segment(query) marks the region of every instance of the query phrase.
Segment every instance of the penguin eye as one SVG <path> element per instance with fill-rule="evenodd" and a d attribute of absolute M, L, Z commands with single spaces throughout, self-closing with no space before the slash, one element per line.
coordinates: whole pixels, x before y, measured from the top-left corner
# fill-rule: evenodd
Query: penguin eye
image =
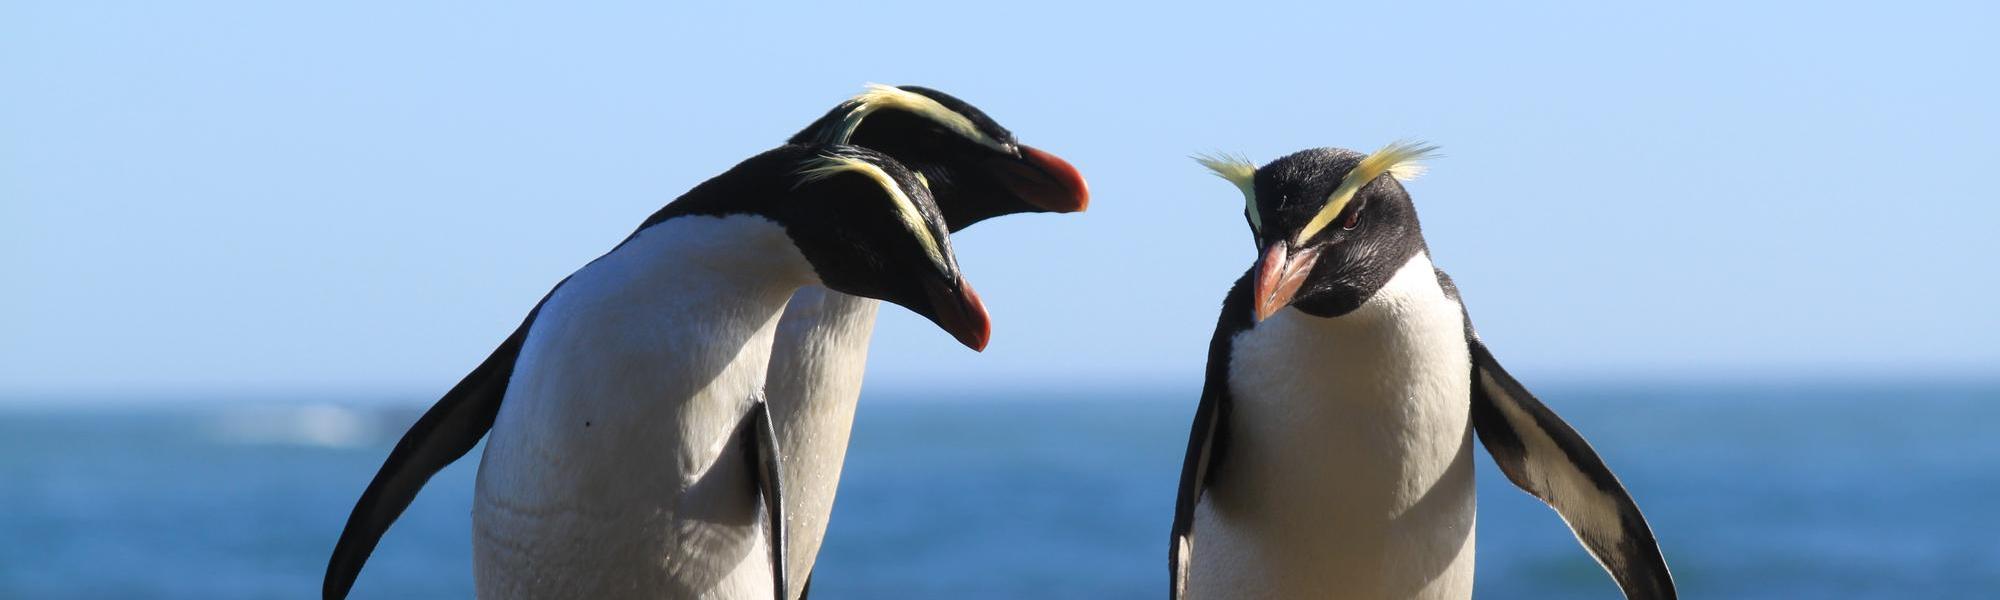
<path fill-rule="evenodd" d="M 1342 231 L 1350 231 L 1354 229 L 1358 226 L 1358 220 L 1363 206 L 1357 205 L 1355 209 L 1347 216 L 1342 225 Z"/>

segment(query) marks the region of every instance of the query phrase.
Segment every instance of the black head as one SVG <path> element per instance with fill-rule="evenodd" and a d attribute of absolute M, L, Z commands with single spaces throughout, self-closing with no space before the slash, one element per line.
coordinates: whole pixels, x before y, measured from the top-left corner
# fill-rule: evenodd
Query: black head
<path fill-rule="evenodd" d="M 1430 146 L 1398 143 L 1368 155 L 1337 148 L 1308 149 L 1274 160 L 1261 168 L 1226 158 L 1200 158 L 1201 162 L 1245 191 L 1246 213 L 1260 257 L 1254 268 L 1253 311 L 1258 321 L 1289 305 L 1322 318 L 1342 315 L 1358 308 L 1383 287 L 1394 273 L 1426 246 L 1412 201 L 1398 180 L 1414 178 L 1422 170 L 1416 163 L 1435 149 Z"/>
<path fill-rule="evenodd" d="M 982 350 L 990 338 L 990 324 L 982 302 L 960 273 L 942 215 L 922 178 L 895 160 L 868 149 L 849 146 L 821 146 L 818 155 L 804 162 L 794 174 L 797 193 L 774 211 L 773 217 L 786 227 L 787 233 L 812 265 L 825 286 L 838 292 L 896 303 L 926 317 L 975 350 Z"/>
<path fill-rule="evenodd" d="M 811 265 L 823 286 L 840 292 L 895 303 L 924 316 L 973 349 L 982 350 L 990 336 L 990 324 L 982 302 L 959 271 L 943 219 L 922 179 L 898 162 L 879 153 L 860 147 L 788 145 L 758 155 L 695 188 L 651 217 L 640 229 L 671 218 L 694 215 L 756 214 L 777 222 Z"/>
<path fill-rule="evenodd" d="M 943 92 L 917 86 L 870 86 L 865 92 L 840 104 L 790 139 L 793 144 L 845 144 L 865 147 L 885 154 L 924 175 L 949 229 L 954 232 L 986 218 L 1024 212 L 1077 212 L 1088 207 L 1088 187 L 1076 169 L 1056 156 L 1018 143 L 1013 134 L 977 108 Z"/>

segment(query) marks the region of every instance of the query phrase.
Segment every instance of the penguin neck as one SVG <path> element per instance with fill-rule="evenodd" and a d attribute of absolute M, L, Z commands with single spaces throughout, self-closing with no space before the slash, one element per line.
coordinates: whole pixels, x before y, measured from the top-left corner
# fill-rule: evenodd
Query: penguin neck
<path fill-rule="evenodd" d="M 787 475 L 785 501 L 789 524 L 790 571 L 794 581 L 803 581 L 811 572 L 828 524 L 858 404 L 872 331 L 881 302 L 812 285 L 797 290 L 777 325 L 766 389 L 782 453 L 783 470 Z"/>
<path fill-rule="evenodd" d="M 868 348 L 880 303 L 876 300 L 840 293 L 818 285 L 807 285 L 794 293 L 781 318 L 772 355 L 769 389 L 774 412 L 782 435 L 785 421 L 802 422 L 822 416 L 846 416 L 849 421 L 865 367 Z"/>
<path fill-rule="evenodd" d="M 778 223 L 758 214 L 685 215 L 663 220 L 636 231 L 620 245 L 576 274 L 619 284 L 609 288 L 653 297 L 632 300 L 654 305 L 672 304 L 685 306 L 695 312 L 709 311 L 725 315 L 741 312 L 740 303 L 767 299 L 774 294 L 782 298 L 800 287 L 819 283 L 814 269 Z M 774 310 L 782 305 L 782 299 L 776 303 L 762 302 Z"/>
<path fill-rule="evenodd" d="M 1381 269 L 1372 279 L 1379 282 L 1366 287 L 1366 293 L 1352 292 L 1351 297 L 1337 300 L 1353 308 L 1331 315 L 1298 306 L 1289 307 L 1277 313 L 1287 318 L 1275 320 L 1270 326 L 1307 328 L 1324 335 L 1349 335 L 1358 333 L 1356 328 L 1399 326 L 1406 320 L 1418 317 L 1428 319 L 1433 317 L 1433 305 L 1441 302 L 1452 306 L 1446 312 L 1457 313 L 1456 304 L 1445 295 L 1436 279 L 1436 271 L 1426 251 L 1418 250 L 1404 257 L 1392 268 Z"/>
<path fill-rule="evenodd" d="M 755 354 L 735 357 L 735 362 L 754 363 L 761 380 L 768 344 L 749 339 L 769 335 L 786 301 L 798 288 L 819 282 L 811 265 L 778 223 L 754 213 L 714 216 L 688 215 L 665 220 L 639 230 L 609 253 L 585 267 L 564 284 L 552 300 L 567 300 L 574 308 L 563 313 L 575 319 L 613 322 L 637 327 L 616 338 L 631 341 L 631 348 L 609 348 L 643 355 L 657 348 L 708 355 L 730 348 L 729 355 Z M 668 339 L 644 339 L 643 331 L 651 331 Z M 720 355 L 707 358 L 726 360 Z"/>

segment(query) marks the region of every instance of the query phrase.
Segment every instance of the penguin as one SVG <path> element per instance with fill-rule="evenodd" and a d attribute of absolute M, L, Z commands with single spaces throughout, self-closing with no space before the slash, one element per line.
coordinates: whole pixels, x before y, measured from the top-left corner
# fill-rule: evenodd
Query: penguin
<path fill-rule="evenodd" d="M 1455 285 L 1433 263 L 1411 199 L 1401 182 L 1414 178 L 1435 146 L 1397 142 L 1370 154 L 1331 148 L 1304 150 L 1257 167 L 1239 158 L 1206 155 L 1196 160 L 1240 189 L 1259 258 L 1228 292 L 1210 346 L 1204 384 L 1184 460 L 1169 544 L 1170 598 L 1470 598 L 1473 586 L 1475 511 L 1471 441 L 1476 434 L 1511 482 L 1555 509 L 1592 556 L 1610 573 L 1628 599 L 1674 599 L 1674 583 L 1650 527 L 1631 496 L 1582 436 L 1506 372 L 1475 331 Z"/>
<path fill-rule="evenodd" d="M 949 94 L 925 87 L 870 85 L 862 93 L 843 102 L 789 139 L 792 144 L 852 144 L 881 152 L 924 176 L 949 231 L 956 232 L 990 217 L 1029 212 L 1070 213 L 1088 208 L 1088 188 L 1079 172 L 1062 158 L 1018 142 L 1014 135 L 979 109 Z M 779 440 L 786 452 L 781 462 L 793 483 L 786 496 L 791 579 L 808 583 L 828 526 L 859 397 L 878 301 L 808 285 L 794 295 L 779 323 L 766 390 Z M 808 586 L 800 586 L 799 597 L 804 599 Z"/>
<path fill-rule="evenodd" d="M 442 398 L 405 436 L 359 502 L 330 561 L 323 596 L 344 598 L 372 546 L 422 482 L 490 429 L 490 439 L 480 463 L 473 517 L 477 596 L 484 598 L 788 598 L 782 452 L 762 392 L 778 317 L 791 295 L 806 284 L 891 302 L 925 316 L 971 349 L 983 349 L 991 333 L 985 308 L 958 268 L 942 219 L 920 177 L 885 155 L 852 146 L 789 144 L 751 158 L 699 185 L 646 219 L 627 239 L 557 284 L 489 358 Z"/>
<path fill-rule="evenodd" d="M 850 144 L 871 148 L 902 163 L 927 185 L 950 232 L 986 218 L 1023 212 L 1077 212 L 1088 206 L 1088 189 L 1075 168 L 1052 154 L 1018 143 L 1012 134 L 970 103 L 926 87 L 869 85 L 863 92 L 841 103 L 787 140 L 791 145 Z M 793 582 L 808 578 L 826 526 L 845 451 L 878 301 L 807 284 L 794 295 L 781 318 L 767 381 L 767 401 L 785 454 L 782 460 L 796 483 L 786 498 L 786 511 L 795 524 L 790 534 Z M 489 430 L 505 389 L 507 365 L 494 361 L 518 350 L 519 340 L 511 337 L 493 355 L 430 410 L 405 435 L 354 508 L 329 565 L 324 589 L 344 593 L 381 537 L 431 476 L 472 449 Z"/>

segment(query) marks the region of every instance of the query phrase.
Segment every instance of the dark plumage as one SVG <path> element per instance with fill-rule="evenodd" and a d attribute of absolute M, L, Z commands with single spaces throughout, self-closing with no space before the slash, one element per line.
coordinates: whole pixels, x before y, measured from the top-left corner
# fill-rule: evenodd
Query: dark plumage
<path fill-rule="evenodd" d="M 1057 157 L 1018 142 L 1013 134 L 975 106 L 940 91 L 920 86 L 901 86 L 894 88 L 874 88 L 879 93 L 891 89 L 923 97 L 964 118 L 997 148 L 969 138 L 940 124 L 934 116 L 897 107 L 885 108 L 868 113 L 847 139 L 836 138 L 841 122 L 862 105 L 867 95 L 841 103 L 789 139 L 792 144 L 832 141 L 869 148 L 886 154 L 925 176 L 950 230 L 955 232 L 987 218 L 1025 212 L 1074 212 L 1086 209 L 1089 197 L 1087 186 L 1074 167 Z"/>

